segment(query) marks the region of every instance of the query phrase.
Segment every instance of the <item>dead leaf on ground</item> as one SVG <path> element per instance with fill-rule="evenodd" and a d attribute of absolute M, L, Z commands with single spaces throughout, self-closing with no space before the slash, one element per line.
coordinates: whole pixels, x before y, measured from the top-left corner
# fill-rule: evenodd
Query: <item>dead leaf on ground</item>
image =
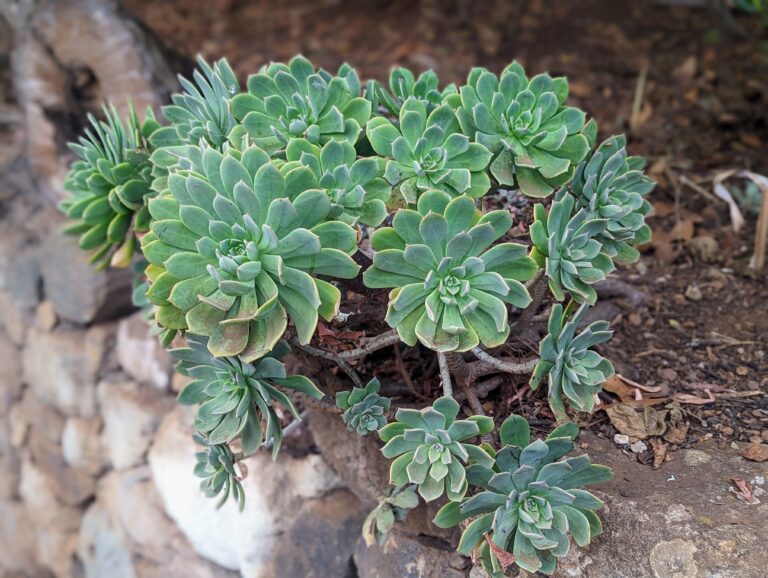
<path fill-rule="evenodd" d="M 668 410 L 657 410 L 651 407 L 633 403 L 614 403 L 603 408 L 606 412 L 611 423 L 620 433 L 640 439 L 645 439 L 649 437 L 662 435 L 666 430 L 665 418 Z"/>
<path fill-rule="evenodd" d="M 603 385 L 603 389 L 618 396 L 621 402 L 638 402 L 647 405 L 654 405 L 666 402 L 668 397 L 645 397 L 643 392 L 665 396 L 668 392 L 668 388 L 659 386 L 652 387 L 639 384 L 620 375 L 613 375 Z"/>
<path fill-rule="evenodd" d="M 741 451 L 741 456 L 749 460 L 757 462 L 764 462 L 768 460 L 768 445 L 753 443 Z"/>
<path fill-rule="evenodd" d="M 731 478 L 731 481 L 734 487 L 728 488 L 730 492 L 736 495 L 737 499 L 751 505 L 759 504 L 761 502 L 756 498 L 754 497 L 751 485 L 745 480 L 741 478 Z"/>
<path fill-rule="evenodd" d="M 663 436 L 664 440 L 672 444 L 680 445 L 686 441 L 690 425 L 684 418 L 681 409 L 675 404 L 671 404 L 667 420 L 667 430 Z"/>
<path fill-rule="evenodd" d="M 713 395 L 711 391 L 705 389 L 705 393 L 707 396 L 707 398 L 702 398 L 698 396 L 691 394 L 676 394 L 672 397 L 681 403 L 688 404 L 703 405 L 715 402 L 717 398 Z"/>
<path fill-rule="evenodd" d="M 667 453 L 668 447 L 660 438 L 651 438 L 650 443 L 653 453 L 653 460 L 652 469 L 657 470 L 661 467 L 662 463 L 668 459 L 668 455 Z"/>
<path fill-rule="evenodd" d="M 733 389 L 730 389 L 720 385 L 704 382 L 694 382 L 692 383 L 683 383 L 682 386 L 687 389 L 691 390 L 708 391 L 715 393 L 730 393 L 734 391 Z"/>

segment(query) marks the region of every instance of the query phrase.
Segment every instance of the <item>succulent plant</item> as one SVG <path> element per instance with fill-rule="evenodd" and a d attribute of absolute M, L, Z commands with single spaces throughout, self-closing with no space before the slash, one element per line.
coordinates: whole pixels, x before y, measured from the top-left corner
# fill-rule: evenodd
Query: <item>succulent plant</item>
<path fill-rule="evenodd" d="M 403 104 L 399 113 L 399 128 L 383 116 L 370 119 L 366 129 L 370 143 L 376 153 L 390 159 L 386 164 L 385 177 L 392 185 L 396 185 L 407 203 L 415 204 L 420 193 L 432 189 L 442 190 L 454 196 L 466 194 L 474 198 L 482 196 L 490 187 L 490 179 L 485 171 L 492 156 L 489 150 L 481 144 L 473 143 L 461 130 L 455 111 L 448 105 L 439 106 L 428 114 L 425 103 L 410 96 Z"/>
<path fill-rule="evenodd" d="M 590 324 L 577 336 L 576 332 L 588 309 L 587 304 L 583 304 L 569 320 L 561 304 L 554 304 L 550 315 L 547 334 L 540 344 L 540 362 L 536 367 L 530 381 L 531 388 L 535 390 L 544 376 L 548 376 L 549 390 L 549 404 L 558 419 L 564 419 L 566 415 L 562 398 L 564 394 L 572 406 L 580 411 L 591 412 L 594 406 L 594 397 L 602 389 L 602 385 L 614 372 L 613 364 L 589 348 L 608 341 L 613 334 L 607 321 L 597 321 Z"/>
<path fill-rule="evenodd" d="M 73 221 L 64 229 L 65 233 L 80 236 L 79 244 L 83 250 L 92 251 L 91 262 L 103 268 L 111 264 L 116 267 L 126 267 L 130 264 L 136 244 L 135 233 L 148 230 L 150 217 L 146 204 L 147 198 L 153 195 L 149 144 L 147 140 L 159 126 L 150 109 L 141 123 L 132 107 L 124 124 L 114 107 L 104 107 L 105 120 L 101 121 L 89 114 L 90 127 L 77 143 L 70 143 L 70 147 L 80 159 L 73 163 L 64 183 L 65 189 L 72 195 L 60 203 L 59 208 Z"/>
<path fill-rule="evenodd" d="M 418 496 L 414 485 L 390 487 L 385 495 L 381 497 L 377 506 L 367 516 L 362 529 L 363 537 L 368 547 L 375 542 L 381 545 L 385 542 L 389 532 L 396 521 L 402 521 L 407 515 L 408 511 L 418 506 Z"/>
<path fill-rule="evenodd" d="M 264 357 L 253 363 L 246 363 L 235 357 L 213 358 L 207 348 L 206 339 L 189 335 L 187 339 L 187 347 L 171 350 L 171 355 L 178 360 L 176 371 L 193 379 L 178 395 L 179 403 L 187 405 L 200 404 L 194 424 L 196 429 L 212 444 L 227 444 L 240 438 L 245 456 L 249 455 L 266 443 L 272 444 L 273 456 L 278 453 L 282 437 L 282 427 L 274 407 L 275 401 L 290 411 L 296 419 L 300 419 L 298 412 L 288 393 L 297 392 L 319 399 L 324 395 L 309 379 L 302 375 L 288 376 L 284 365 L 273 356 Z M 272 355 L 277 355 L 281 352 L 279 347 Z"/>
<path fill-rule="evenodd" d="M 336 404 L 344 412 L 342 418 L 350 431 L 354 431 L 360 435 L 366 435 L 383 427 L 387 422 L 387 415 L 391 406 L 391 399 L 379 395 L 380 385 L 379 381 L 374 378 L 363 388 L 354 387 L 351 391 L 338 392 L 336 396 Z"/>
<path fill-rule="evenodd" d="M 356 251 L 356 233 L 350 226 L 337 221 L 326 221 L 332 209 L 329 199 L 322 190 L 305 190 L 302 182 L 286 181 L 262 149 L 252 146 L 241 152 L 231 149 L 224 155 L 212 148 L 194 149 L 193 170 L 173 173 L 168 180 L 170 193 L 154 199 L 149 208 L 153 218 L 151 231 L 142 238 L 142 249 L 150 265 L 146 271 L 151 283 L 147 297 L 158 306 L 156 318 L 161 326 L 210 337 L 208 347 L 215 356 L 239 356 L 248 363 L 268 353 L 285 332 L 288 315 L 292 319 L 300 342 L 307 343 L 314 332 L 319 314 L 329 319 L 337 313 L 340 291 L 329 282 L 311 277 L 316 274 L 345 278 L 354 278 L 360 269 L 349 256 Z"/>
<path fill-rule="evenodd" d="M 390 459 L 395 458 L 390 467 L 390 482 L 396 485 L 417 484 L 419 493 L 428 503 L 447 493 L 448 500 L 457 501 L 463 498 L 468 488 L 465 469 L 466 464 L 474 462 L 491 468 L 493 460 L 481 447 L 464 442 L 469 439 L 491 431 L 493 427 L 493 420 L 485 416 L 472 416 L 465 420 L 456 420 L 460 407 L 452 397 L 442 397 L 435 401 L 432 406 L 419 410 L 399 408 L 394 421 L 378 431 L 381 439 L 387 443 L 382 449 L 383 456 Z"/>
<path fill-rule="evenodd" d="M 211 498 L 222 495 L 217 507 L 223 506 L 231 495 L 238 505 L 240 511 L 244 509 L 245 495 L 238 473 L 235 469 L 236 459 L 235 455 L 227 444 L 212 444 L 202 435 L 194 434 L 193 438 L 197 444 L 203 446 L 204 450 L 196 454 L 196 464 L 194 470 L 194 474 L 202 479 L 200 487 L 206 496 Z"/>
<path fill-rule="evenodd" d="M 586 210 L 582 209 L 572 216 L 575 202 L 572 196 L 566 194 L 552 204 L 548 213 L 542 204 L 534 205 L 534 222 L 529 229 L 534 248 L 531 256 L 544 266 L 551 292 L 560 301 L 565 298 L 564 290 L 568 291 L 575 301 L 595 304 L 597 297 L 596 291 L 591 285 L 604 279 L 615 267 L 612 260 L 603 250 L 603 245 L 596 237 L 606 230 L 607 223 L 606 219 L 590 218 Z"/>
<path fill-rule="evenodd" d="M 613 477 L 610 468 L 592 464 L 587 455 L 564 458 L 574 447 L 571 437 L 554 437 L 530 442 L 530 429 L 526 420 L 518 416 L 510 416 L 502 425 L 500 431 L 501 443 L 505 446 L 496 454 L 494 468 L 473 466 L 467 471 L 470 482 L 484 490 L 457 504 L 446 504 L 436 516 L 435 523 L 442 527 L 450 527 L 467 518 L 475 518 L 463 532 L 458 551 L 466 556 L 478 547 L 483 568 L 493 578 L 503 578 L 505 566 L 512 561 L 527 572 L 554 573 L 558 558 L 564 557 L 570 548 L 569 533 L 578 546 L 585 546 L 603 530 L 596 512 L 604 503 L 581 486 L 609 481 Z"/>
<path fill-rule="evenodd" d="M 226 59 L 222 59 L 210 66 L 201 56 L 197 60 L 199 69 L 193 72 L 193 82 L 179 75 L 179 81 L 184 92 L 178 93 L 172 96 L 173 104 L 162 107 L 163 115 L 170 124 L 156 133 L 153 138 L 158 148 L 166 144 L 186 144 L 199 145 L 201 140 L 220 151 L 236 122 L 230 111 L 229 101 L 240 92 L 240 86 L 236 76 Z"/>
<path fill-rule="evenodd" d="M 635 262 L 639 257 L 639 253 L 632 245 L 650 241 L 650 229 L 645 223 L 645 216 L 651 209 L 650 203 L 643 198 L 655 187 L 655 182 L 643 174 L 644 160 L 639 157 L 628 156 L 626 148 L 626 138 L 622 135 L 612 137 L 603 142 L 594 152 L 578 165 L 574 178 L 568 187 L 576 199 L 577 206 L 586 210 L 590 218 L 606 219 L 606 228 L 596 236 L 603 246 L 603 252 L 618 262 Z"/>
<path fill-rule="evenodd" d="M 490 166 L 490 172 L 501 185 L 515 185 L 525 194 L 534 197 L 545 197 L 572 178 L 576 166 L 589 152 L 588 137 L 581 133 L 586 128 L 584 111 L 564 105 L 568 94 L 568 83 L 564 77 L 553 78 L 546 74 L 537 75 L 529 80 L 521 64 L 514 62 L 505 68 L 500 77 L 482 68 L 475 68 L 470 72 L 466 86 L 461 87 L 459 99 L 451 98 L 459 104 L 457 112 L 464 133 L 473 136 L 475 141 L 484 145 L 496 155 Z M 587 134 L 594 132 L 594 125 L 587 126 Z"/>
<path fill-rule="evenodd" d="M 391 195 L 391 187 L 383 177 L 383 161 L 375 157 L 357 159 L 354 146 L 347 141 L 330 140 L 321 148 L 304 139 L 292 139 L 287 146 L 286 153 L 287 162 L 280 168 L 287 178 L 304 179 L 308 188 L 325 190 L 331 202 L 331 217 L 352 225 L 358 222 L 374 227 L 380 225 L 388 213 L 386 203 Z"/>
<path fill-rule="evenodd" d="M 271 154 L 284 149 L 291 138 L 304 138 L 315 144 L 323 145 L 331 139 L 344 140 L 354 144 L 371 116 L 371 103 L 361 96 L 361 85 L 356 72 L 347 65 L 342 65 L 336 77 L 321 69 L 317 70 L 305 57 L 296 56 L 288 64 L 272 63 L 262 68 L 260 72 L 248 78 L 248 93 L 237 95 L 232 101 L 232 112 L 241 123 L 252 142 L 267 150 Z"/>
<path fill-rule="evenodd" d="M 393 115 L 399 116 L 401 108 L 404 102 L 412 97 L 422 102 L 429 113 L 442 104 L 447 95 L 458 93 L 455 84 L 450 84 L 441 91 L 439 87 L 439 80 L 437 74 L 432 70 L 425 71 L 416 78 L 410 70 L 402 67 L 396 67 L 391 70 L 389 81 L 389 93 L 378 81 L 369 80 L 366 87 L 366 97 L 373 102 L 375 112 L 380 104 Z"/>
<path fill-rule="evenodd" d="M 392 288 L 386 319 L 406 344 L 413 345 L 418 341 L 436 351 L 466 351 L 482 343 L 489 348 L 503 344 L 509 333 L 506 303 L 525 308 L 530 302 L 530 296 L 520 281 L 528 280 L 536 273 L 537 267 L 522 245 L 511 243 L 491 244 L 505 234 L 513 223 L 508 211 L 491 211 L 482 215 L 476 210 L 473 201 L 465 195 L 452 199 L 446 192 L 430 191 L 419 197 L 417 211 L 402 208 L 395 214 L 392 227 L 380 228 L 372 236 L 371 245 L 376 252 L 371 266 L 364 274 L 364 283 L 370 288 Z"/>

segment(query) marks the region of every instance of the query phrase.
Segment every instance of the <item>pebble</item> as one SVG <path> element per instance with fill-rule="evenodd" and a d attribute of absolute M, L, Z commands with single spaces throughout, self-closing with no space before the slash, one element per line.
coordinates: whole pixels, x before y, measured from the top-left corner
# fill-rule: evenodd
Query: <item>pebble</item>
<path fill-rule="evenodd" d="M 686 298 L 692 301 L 701 301 L 703 297 L 701 290 L 697 286 L 693 285 L 689 285 L 686 289 L 684 294 Z"/>
<path fill-rule="evenodd" d="M 624 434 L 615 434 L 613 440 L 615 444 L 620 445 L 628 445 L 629 443 L 629 436 Z"/>
<path fill-rule="evenodd" d="M 748 375 L 749 371 L 749 370 L 746 366 L 740 365 L 741 366 L 737 366 L 735 372 L 736 370 L 737 375 L 742 376 L 742 377 Z"/>
<path fill-rule="evenodd" d="M 648 449 L 647 445 L 642 441 L 638 441 L 630 445 L 630 450 L 634 453 L 638 454 L 644 452 Z"/>

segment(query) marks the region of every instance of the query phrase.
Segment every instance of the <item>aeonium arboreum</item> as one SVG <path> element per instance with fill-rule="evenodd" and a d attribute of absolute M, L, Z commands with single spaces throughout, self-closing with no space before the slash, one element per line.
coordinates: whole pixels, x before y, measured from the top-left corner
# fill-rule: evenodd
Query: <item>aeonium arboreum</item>
<path fill-rule="evenodd" d="M 640 157 L 628 156 L 625 136 L 612 136 L 605 141 L 578 166 L 573 180 L 568 187 L 576 199 L 576 205 L 586 210 L 590 218 L 606 219 L 606 228 L 596 236 L 602 244 L 604 252 L 618 262 L 635 262 L 639 257 L 639 252 L 633 247 L 650 241 L 650 228 L 645 223 L 645 215 L 650 211 L 651 205 L 645 198 L 655 186 L 655 182 L 643 174 L 644 160 Z"/>
<path fill-rule="evenodd" d="M 526 420 L 518 416 L 511 416 L 501 425 L 500 436 L 503 447 L 496 455 L 494 467 L 470 466 L 467 473 L 470 483 L 484 490 L 463 500 L 460 505 L 449 503 L 436 515 L 435 522 L 440 527 L 451 527 L 468 518 L 475 518 L 464 530 L 458 549 L 461 554 L 468 555 L 477 548 L 483 567 L 492 578 L 503 578 L 505 569 L 512 561 L 525 571 L 551 574 L 556 570 L 557 559 L 565 556 L 570 548 L 569 533 L 579 546 L 585 546 L 603 530 L 596 512 L 604 503 L 581 486 L 609 481 L 613 475 L 609 467 L 592 464 L 588 455 L 564 458 L 574 447 L 571 437 L 560 437 L 557 430 L 545 440 L 530 441 L 530 429 Z M 513 556 L 500 556 L 505 551 Z"/>
<path fill-rule="evenodd" d="M 576 332 L 588 309 L 587 304 L 583 304 L 569 319 L 561 304 L 554 304 L 550 315 L 547 334 L 540 344 L 539 351 L 541 360 L 535 369 L 530 381 L 531 389 L 536 390 L 544 376 L 548 376 L 549 392 L 549 404 L 558 420 L 567 418 L 562 398 L 563 394 L 572 406 L 580 411 L 592 412 L 595 402 L 595 397 L 605 381 L 615 372 L 611 362 L 589 348 L 608 341 L 613 334 L 607 321 L 596 321 L 588 325 L 576 336 Z"/>
<path fill-rule="evenodd" d="M 564 290 L 568 291 L 575 301 L 595 304 L 598 295 L 592 285 L 604 279 L 615 267 L 611 258 L 604 252 L 602 243 L 596 237 L 605 230 L 608 222 L 604 219 L 592 218 L 583 208 L 572 216 L 575 201 L 571 195 L 566 194 L 552 204 L 548 213 L 541 203 L 534 206 L 534 222 L 529 229 L 534 248 L 531 256 L 544 266 L 552 294 L 560 301 L 565 298 Z"/>
<path fill-rule="evenodd" d="M 374 113 L 379 105 L 384 106 L 392 115 L 399 116 L 401 108 L 404 102 L 412 97 L 424 103 L 428 114 L 444 102 L 446 95 L 458 93 L 455 84 L 449 84 L 441 91 L 439 87 L 439 80 L 437 74 L 432 70 L 425 71 L 416 78 L 411 70 L 401 67 L 396 67 L 391 70 L 388 83 L 389 92 L 377 80 L 369 80 L 366 86 L 366 96 L 374 105 Z"/>
<path fill-rule="evenodd" d="M 355 144 L 371 115 L 371 103 L 361 96 L 361 85 L 356 72 L 347 65 L 343 65 L 335 77 L 322 69 L 317 70 L 305 57 L 296 56 L 288 64 L 274 63 L 264 66 L 259 73 L 251 76 L 247 82 L 248 92 L 237 96 L 232 101 L 232 111 L 253 143 L 273 154 L 284 149 L 291 138 L 304 138 L 315 144 L 323 145 L 331 139 L 344 140 Z"/>
<path fill-rule="evenodd" d="M 406 202 L 415 204 L 420 193 L 432 189 L 442 190 L 454 196 L 465 194 L 476 199 L 486 193 L 490 187 L 490 180 L 485 170 L 491 157 L 490 151 L 481 144 L 473 143 L 462 133 L 454 110 L 448 105 L 439 106 L 428 114 L 424 103 L 411 96 L 403 104 L 399 113 L 399 127 L 383 117 L 377 117 L 370 120 L 366 128 L 368 139 L 376 153 L 389 159 L 386 166 L 385 177 L 390 183 L 397 186 Z"/>
<path fill-rule="evenodd" d="M 264 443 L 272 444 L 273 457 L 278 453 L 282 438 L 282 426 L 275 409 L 276 402 L 292 413 L 295 419 L 301 419 L 290 395 L 297 392 L 318 399 L 324 395 L 307 377 L 300 375 L 287 375 L 284 364 L 273 356 L 264 357 L 252 363 L 247 363 L 236 357 L 213 358 L 206 346 L 206 339 L 187 335 L 187 347 L 171 350 L 171 355 L 178 360 L 177 371 L 193 379 L 179 394 L 179 402 L 186 405 L 200 404 L 194 423 L 195 428 L 212 444 L 228 444 L 236 439 L 240 440 L 245 456 L 253 453 Z M 280 347 L 272 355 L 281 354 Z"/>
<path fill-rule="evenodd" d="M 380 225 L 388 213 L 386 204 L 391 194 L 391 187 L 383 177 L 384 160 L 374 157 L 358 159 L 354 146 L 346 141 L 331 140 L 321 148 L 304 139 L 292 139 L 288 144 L 286 150 L 286 163 L 280 167 L 286 178 L 303 179 L 306 183 L 306 187 L 325 191 L 331 202 L 331 212 L 329 216 L 354 226 L 358 221 L 365 225 L 374 227 Z"/>
<path fill-rule="evenodd" d="M 585 114 L 579 109 L 565 106 L 568 90 L 568 82 L 564 77 L 553 78 L 546 74 L 540 74 L 529 80 L 520 64 L 514 62 L 505 68 L 500 77 L 482 68 L 475 68 L 470 73 L 466 85 L 460 88 L 460 97 L 448 97 L 458 105 L 457 112 L 463 131 L 491 150 L 495 156 L 490 166 L 490 172 L 501 185 L 515 185 L 525 194 L 534 197 L 545 197 L 572 178 L 577 164 L 585 157 L 589 150 L 589 140 L 582 132 L 585 128 Z M 590 125 L 585 129 L 589 136 L 594 130 L 594 126 Z"/>
<path fill-rule="evenodd" d="M 350 431 L 354 431 L 361 435 L 366 435 L 383 427 L 387 422 L 387 414 L 390 410 L 391 404 L 391 399 L 379 395 L 380 385 L 379 380 L 374 378 L 363 388 L 355 387 L 350 391 L 344 391 L 336 393 L 336 404 L 343 412 L 342 419 Z"/>
<path fill-rule="evenodd" d="M 142 238 L 142 248 L 149 263 L 147 274 L 151 282 L 147 297 L 158 306 L 156 317 L 160 325 L 210 337 L 208 347 L 215 356 L 239 356 L 247 363 L 267 354 L 285 332 L 288 317 L 292 318 L 300 343 L 307 343 L 314 332 L 319 314 L 329 319 L 336 313 L 340 297 L 339 290 L 330 283 L 312 276 L 318 274 L 344 278 L 356 277 L 359 268 L 349 256 L 356 251 L 356 232 L 346 224 L 328 220 L 332 204 L 322 190 L 305 190 L 302 182 L 285 179 L 261 149 L 252 146 L 241 152 L 231 149 L 224 155 L 212 148 L 196 149 L 193 170 L 175 172 L 168 179 L 170 192 L 154 199 L 150 207 L 153 218 L 151 232 Z"/>
<path fill-rule="evenodd" d="M 468 487 L 465 468 L 468 463 L 477 463 L 491 468 L 492 458 L 480 447 L 465 441 L 493 430 L 493 420 L 485 416 L 472 416 L 465 420 L 456 420 L 460 407 L 452 397 L 442 397 L 434 402 L 432 406 L 420 410 L 401 408 L 396 412 L 395 421 L 378 430 L 381 439 L 387 443 L 381 450 L 386 458 L 395 458 L 390 467 L 390 482 L 396 485 L 417 484 L 419 494 L 427 501 L 435 500 L 445 493 L 449 500 L 457 501 L 464 497 Z"/>
<path fill-rule="evenodd" d="M 82 250 L 93 251 L 90 261 L 103 268 L 111 264 L 116 267 L 128 267 L 135 249 L 135 233 L 148 230 L 150 217 L 145 201 L 155 193 L 151 190 L 152 168 L 148 138 L 160 127 L 149 109 L 145 121 L 141 122 L 132 107 L 124 124 L 115 107 L 104 107 L 106 120 L 102 121 L 89 114 L 90 127 L 77 143 L 70 143 L 70 148 L 81 158 L 73 163 L 63 185 L 71 196 L 62 201 L 59 207 L 73 222 L 64 229 L 65 234 L 80 235 L 79 243 Z"/>
<path fill-rule="evenodd" d="M 452 199 L 446 192 L 430 191 L 419 197 L 418 210 L 402 209 L 395 214 L 392 227 L 378 229 L 372 237 L 371 245 L 376 252 L 371 266 L 364 274 L 364 283 L 371 288 L 392 288 L 386 319 L 406 344 L 413 345 L 418 341 L 436 351 L 466 351 L 482 343 L 489 348 L 503 344 L 509 333 L 506 303 L 525 308 L 530 302 L 530 296 L 521 282 L 532 278 L 537 268 L 523 245 L 511 243 L 492 244 L 509 230 L 513 220 L 508 212 L 499 210 L 481 214 L 466 195 Z"/>

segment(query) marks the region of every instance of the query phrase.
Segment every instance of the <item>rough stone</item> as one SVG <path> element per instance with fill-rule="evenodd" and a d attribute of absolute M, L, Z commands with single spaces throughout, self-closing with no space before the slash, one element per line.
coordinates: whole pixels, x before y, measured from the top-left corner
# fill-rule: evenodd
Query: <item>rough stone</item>
<path fill-rule="evenodd" d="M 89 420 L 75 417 L 71 417 L 66 420 L 61 436 L 61 444 L 63 457 L 68 465 L 80 468 L 93 475 L 97 474 L 107 465 L 100 436 L 102 425 L 101 421 L 97 419 Z"/>
<path fill-rule="evenodd" d="M 25 504 L 35 536 L 36 548 L 36 558 L 40 564 L 58 576 L 74 576 L 74 555 L 77 545 L 77 532 L 80 521 L 80 510 L 61 504 L 56 498 L 56 493 L 53 481 L 46 473 L 30 461 L 26 460 L 22 463 L 19 493 Z"/>
<path fill-rule="evenodd" d="M 44 331 L 50 331 L 54 328 L 58 321 L 53 303 L 49 300 L 45 300 L 38 304 L 35 313 L 35 322 L 38 328 Z"/>
<path fill-rule="evenodd" d="M 26 510 L 20 502 L 0 500 L 0 575 L 4 575 L 4 571 L 9 573 L 13 572 L 28 573 L 36 568 L 35 557 L 35 547 L 34 536 L 28 515 Z"/>
<path fill-rule="evenodd" d="M 589 442 L 589 451 L 595 460 L 613 467 L 615 476 L 611 482 L 595 487 L 595 493 L 607 503 L 600 513 L 605 531 L 584 550 L 573 546 L 568 556 L 560 562 L 555 578 L 754 578 L 763 578 L 768 564 L 768 553 L 762 545 L 768 532 L 768 503 L 750 505 L 739 500 L 729 492 L 732 477 L 755 481 L 766 472 L 765 465 L 744 461 L 734 450 L 720 450 L 713 444 L 702 445 L 700 450 L 687 450 L 684 458 L 665 463 L 659 470 L 644 466 L 616 451 L 610 442 L 583 433 L 581 440 Z M 695 452 L 695 463 L 702 464 L 701 454 L 707 456 L 705 476 L 702 467 L 690 467 L 690 452 Z"/>
<path fill-rule="evenodd" d="M 31 311 L 17 306 L 8 290 L 0 290 L 0 322 L 4 327 L 6 332 L 12 341 L 18 346 L 22 346 L 25 341 L 27 329 L 31 321 L 32 316 Z"/>
<path fill-rule="evenodd" d="M 147 383 L 159 389 L 168 389 L 172 367 L 172 361 L 166 350 L 162 348 L 156 335 L 150 335 L 148 322 L 143 318 L 141 313 L 137 313 L 120 321 L 118 325 L 116 349 L 118 360 L 123 370 L 135 380 L 141 383 Z"/>
<path fill-rule="evenodd" d="M 77 550 L 79 559 L 84 570 L 85 578 L 100 578 L 106 576 L 113 578 L 136 578 L 130 546 L 122 533 L 115 527 L 115 523 L 99 504 L 93 504 L 88 509 L 83 517 L 80 529 Z"/>
<path fill-rule="evenodd" d="M 360 537 L 361 530 L 366 511 L 355 496 L 349 490 L 341 489 L 319 499 L 305 502 L 299 511 L 294 523 L 282 536 L 272 554 L 272 576 L 323 578 L 330 576 L 337 578 L 357 578 L 352 559 L 355 546 Z"/>
<path fill-rule="evenodd" d="M 6 419 L 0 422 L 0 500 L 4 500 L 12 498 L 16 496 L 20 477 L 20 462 L 18 454 L 13 446 L 11 438 L 11 425 Z"/>
<path fill-rule="evenodd" d="M 206 498 L 199 488 L 199 480 L 192 475 L 197 447 L 191 439 L 190 416 L 178 408 L 163 419 L 149 454 L 149 462 L 154 482 L 161 496 L 167 513 L 176 523 L 198 554 L 222 567 L 240 571 L 245 578 L 272 578 L 271 556 L 287 530 L 293 526 L 304 501 L 319 497 L 339 487 L 340 481 L 319 455 L 313 454 L 297 459 L 284 454 L 274 463 L 267 452 L 259 453 L 245 461 L 249 474 L 243 481 L 246 494 L 245 511 L 240 513 L 235 503 L 229 500 L 221 509 L 216 509 L 216 500 Z"/>
<path fill-rule="evenodd" d="M 117 375 L 99 383 L 96 391 L 104 422 L 102 440 L 108 460 L 114 468 L 121 469 L 133 467 L 143 462 L 144 456 L 151 442 L 153 434 L 161 419 L 174 405 L 172 398 L 153 388 L 140 386 Z"/>
<path fill-rule="evenodd" d="M 356 548 L 354 558 L 358 578 L 465 578 L 469 570 L 470 562 L 458 554 L 450 544 L 426 539 L 420 542 L 416 536 L 408 536 L 393 529 L 385 543 L 381 546 L 375 544 L 369 547 L 360 539 Z"/>
<path fill-rule="evenodd" d="M 24 349 L 23 360 L 25 380 L 43 402 L 54 406 L 64 414 L 90 418 L 95 416 L 96 410 L 95 383 L 106 352 L 113 337 L 113 326 L 100 325 L 85 331 L 81 330 L 63 329 L 48 333 L 35 329 L 30 330 L 28 344 Z"/>
<path fill-rule="evenodd" d="M 0 329 L 0 416 L 6 416 L 12 403 L 19 397 L 22 387 L 22 371 L 18 347 L 13 342 L 4 330 Z"/>
<path fill-rule="evenodd" d="M 88 261 L 90 256 L 80 249 L 76 238 L 62 236 L 58 224 L 51 226 L 49 235 L 43 240 L 43 249 L 40 254 L 45 295 L 52 303 L 56 313 L 60 318 L 79 324 L 83 324 L 114 319 L 133 310 L 131 299 L 131 274 L 129 269 L 110 269 L 106 271 L 96 271 Z"/>

